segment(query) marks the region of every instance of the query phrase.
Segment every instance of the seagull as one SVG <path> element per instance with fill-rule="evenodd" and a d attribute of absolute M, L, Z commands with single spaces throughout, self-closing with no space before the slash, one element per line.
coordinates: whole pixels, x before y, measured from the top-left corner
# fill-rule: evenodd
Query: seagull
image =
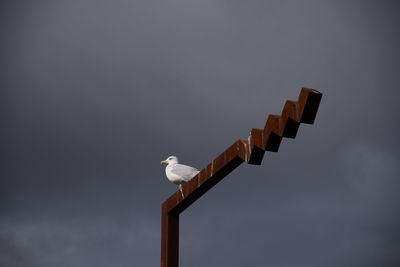
<path fill-rule="evenodd" d="M 182 183 L 190 181 L 193 177 L 197 175 L 199 172 L 197 169 L 186 165 L 178 164 L 178 158 L 175 156 L 169 156 L 168 158 L 160 162 L 162 164 L 168 164 L 165 169 L 166 175 L 169 181 L 175 184 L 179 185 L 179 189 L 182 195 L 182 199 L 184 196 L 182 189 Z"/>

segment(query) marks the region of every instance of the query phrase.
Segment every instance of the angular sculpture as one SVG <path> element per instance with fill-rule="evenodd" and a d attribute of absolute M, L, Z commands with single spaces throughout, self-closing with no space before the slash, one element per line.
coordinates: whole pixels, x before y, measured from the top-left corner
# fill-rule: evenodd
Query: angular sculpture
<path fill-rule="evenodd" d="M 250 133 L 248 140 L 239 140 L 234 143 L 196 175 L 193 179 L 183 185 L 182 189 L 185 197 L 183 198 L 179 191 L 170 196 L 162 205 L 161 232 L 161 267 L 178 267 L 179 263 L 179 214 L 225 177 L 243 162 L 250 164 L 260 165 L 262 161 L 265 151 L 277 152 L 281 143 L 282 137 L 295 138 L 300 123 L 313 124 L 318 109 L 322 94 L 315 89 L 302 88 L 299 97 L 297 101 L 286 101 L 283 109 L 281 115 L 269 115 L 264 128 L 262 129 L 253 128 Z"/>

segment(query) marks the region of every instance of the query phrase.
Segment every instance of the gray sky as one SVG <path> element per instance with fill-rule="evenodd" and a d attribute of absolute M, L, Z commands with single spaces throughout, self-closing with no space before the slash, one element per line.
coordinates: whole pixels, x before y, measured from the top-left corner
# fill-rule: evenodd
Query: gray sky
<path fill-rule="evenodd" d="M 286 99 L 296 100 L 301 87 L 316 88 L 324 94 L 315 125 L 301 125 L 296 140 L 284 139 L 278 153 L 267 153 L 262 166 L 242 165 L 181 215 L 181 266 L 327 266 L 400 266 L 399 195 L 400 175 L 398 86 L 400 82 L 399 4 L 394 1 L 249 1 L 192 0 L 83 1 L 5 1 L 0 4 L 1 54 L 0 209 L 0 267 L 97 267 L 158 266 L 160 255 L 160 204 L 178 188 L 166 179 L 160 161 L 170 155 L 178 156 L 181 162 L 201 169 L 238 138 L 246 138 L 252 127 L 263 127 L 268 114 L 279 114 Z"/>

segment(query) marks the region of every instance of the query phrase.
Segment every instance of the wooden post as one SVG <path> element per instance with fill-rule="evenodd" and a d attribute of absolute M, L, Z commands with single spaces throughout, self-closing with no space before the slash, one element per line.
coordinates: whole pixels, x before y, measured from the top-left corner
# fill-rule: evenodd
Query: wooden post
<path fill-rule="evenodd" d="M 179 214 L 172 214 L 164 211 L 163 207 L 162 216 L 162 221 L 161 238 L 162 242 L 161 247 L 161 267 L 178 267 L 179 263 Z"/>

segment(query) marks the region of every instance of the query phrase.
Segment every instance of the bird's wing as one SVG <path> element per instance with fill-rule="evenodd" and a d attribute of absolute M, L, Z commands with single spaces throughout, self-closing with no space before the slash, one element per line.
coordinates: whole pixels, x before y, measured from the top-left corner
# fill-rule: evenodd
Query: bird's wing
<path fill-rule="evenodd" d="M 182 178 L 183 180 L 188 181 L 196 175 L 196 174 L 200 172 L 195 168 L 188 166 L 180 164 L 176 164 L 171 168 L 171 172 L 176 175 Z"/>

